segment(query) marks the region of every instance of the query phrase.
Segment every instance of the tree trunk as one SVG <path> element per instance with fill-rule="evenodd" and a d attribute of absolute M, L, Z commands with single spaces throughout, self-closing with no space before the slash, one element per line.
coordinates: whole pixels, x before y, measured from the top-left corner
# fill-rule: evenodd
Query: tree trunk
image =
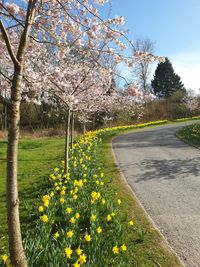
<path fill-rule="evenodd" d="M 7 130 L 8 123 L 7 112 L 7 108 L 8 107 L 4 106 L 4 130 Z M 7 92 L 5 88 L 5 95 L 4 93 L 5 97 L 6 99 L 7 97 Z"/>
<path fill-rule="evenodd" d="M 96 126 L 96 116 L 94 114 L 93 121 L 93 130 L 95 130 Z"/>
<path fill-rule="evenodd" d="M 86 123 L 84 121 L 83 126 L 83 135 L 85 135 L 86 131 Z"/>
<path fill-rule="evenodd" d="M 65 144 L 65 162 L 64 171 L 67 175 L 69 168 L 69 146 L 70 130 L 70 110 L 69 108 L 68 113 L 66 119 L 66 129 Z"/>
<path fill-rule="evenodd" d="M 74 138 L 74 113 L 72 110 L 71 119 L 71 150 L 73 148 Z"/>
<path fill-rule="evenodd" d="M 8 228 L 9 238 L 9 247 L 11 259 L 13 266 L 27 267 L 26 257 L 23 249 L 21 233 L 20 225 L 19 212 L 19 202 L 18 193 L 17 174 L 18 152 L 19 127 L 20 117 L 21 86 L 22 80 L 22 74 L 23 72 L 22 67 L 15 71 L 13 82 L 11 97 L 12 101 L 12 105 L 9 110 L 10 119 L 10 123 L 8 131 L 7 159 L 7 176 L 6 187 L 7 209 Z"/>

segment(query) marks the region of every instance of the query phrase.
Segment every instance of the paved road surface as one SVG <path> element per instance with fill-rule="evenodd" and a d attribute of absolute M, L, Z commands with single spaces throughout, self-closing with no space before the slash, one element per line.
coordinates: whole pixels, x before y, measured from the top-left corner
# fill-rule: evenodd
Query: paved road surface
<path fill-rule="evenodd" d="M 187 267 L 200 267 L 200 150 L 192 147 L 177 139 L 174 134 L 181 127 L 187 123 L 180 124 L 161 126 L 120 136 L 114 139 L 113 143 L 113 147 L 116 158 L 121 170 L 124 174 L 127 181 L 132 188 L 150 216 L 173 248 L 183 261 Z"/>

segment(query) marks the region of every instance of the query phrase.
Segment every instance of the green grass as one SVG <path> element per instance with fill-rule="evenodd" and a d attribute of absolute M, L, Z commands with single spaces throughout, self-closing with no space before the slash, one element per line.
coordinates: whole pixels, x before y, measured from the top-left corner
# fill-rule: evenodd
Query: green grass
<path fill-rule="evenodd" d="M 22 225 L 22 231 L 24 234 L 26 230 L 34 225 L 36 218 L 36 211 L 39 198 L 47 185 L 45 177 L 47 177 L 50 172 L 50 169 L 56 166 L 56 165 L 63 157 L 64 139 L 54 138 L 46 138 L 44 139 L 24 139 L 20 140 L 19 149 L 19 161 L 18 168 L 19 166 L 18 176 L 19 186 L 20 208 L 20 217 Z M 7 229 L 5 199 L 5 188 L 6 166 L 6 142 L 1 140 L 0 143 L 0 222 L 1 220 L 0 229 L 0 254 L 5 252 L 8 248 L 7 233 Z"/>
<path fill-rule="evenodd" d="M 113 137 L 131 130 L 118 131 L 108 133 L 104 134 L 103 143 L 97 150 L 98 155 L 104 169 L 105 175 L 111 178 L 109 185 L 110 190 L 113 189 L 117 192 L 123 203 L 121 211 L 121 215 L 122 221 L 127 222 L 127 214 L 133 215 L 135 223 L 134 230 L 127 231 L 128 239 L 129 255 L 132 260 L 130 267 L 179 267 L 181 265 L 175 254 L 169 250 L 159 233 L 150 222 L 140 206 L 137 200 L 127 188 L 126 184 L 123 180 L 114 160 L 110 143 Z M 36 214 L 36 210 L 39 202 L 39 198 L 45 190 L 47 183 L 45 178 L 50 173 L 50 169 L 55 167 L 62 158 L 64 143 L 64 139 L 50 138 L 44 139 L 24 139 L 20 141 L 19 150 L 19 176 L 18 174 L 20 197 L 21 202 L 20 209 L 20 213 L 23 233 L 32 228 L 37 219 Z M 5 157 L 6 143 L 0 140 L 0 218 L 1 222 L 0 227 L 0 254 L 5 252 L 7 246 L 5 196 Z"/>
<path fill-rule="evenodd" d="M 184 127 L 177 132 L 176 135 L 182 140 L 195 147 L 200 148 L 200 123 L 197 123 Z"/>
<path fill-rule="evenodd" d="M 177 257 L 171 250 L 167 247 L 165 242 L 157 230 L 153 226 L 144 212 L 141 207 L 136 198 L 128 188 L 120 173 L 119 169 L 115 162 L 112 152 L 112 148 L 111 143 L 113 137 L 118 135 L 120 132 L 114 134 L 104 139 L 103 144 L 99 149 L 98 152 L 100 160 L 103 163 L 105 175 L 111 178 L 110 187 L 116 191 L 123 204 L 121 210 L 121 216 L 123 221 L 127 214 L 133 215 L 135 223 L 135 228 L 132 232 L 131 230 L 127 233 L 129 242 L 128 245 L 129 249 L 128 253 L 132 260 L 130 267 L 154 267 L 158 266 L 167 267 L 175 267 L 182 266 Z"/>

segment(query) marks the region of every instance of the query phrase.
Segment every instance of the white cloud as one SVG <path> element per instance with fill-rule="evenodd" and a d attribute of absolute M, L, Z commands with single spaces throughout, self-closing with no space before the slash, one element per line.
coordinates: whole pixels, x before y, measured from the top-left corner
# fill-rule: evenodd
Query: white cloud
<path fill-rule="evenodd" d="M 200 51 L 186 52 L 188 51 L 184 52 L 183 52 L 169 56 L 170 61 L 171 61 L 175 71 L 181 78 L 186 88 L 195 90 L 198 94 L 200 86 Z"/>

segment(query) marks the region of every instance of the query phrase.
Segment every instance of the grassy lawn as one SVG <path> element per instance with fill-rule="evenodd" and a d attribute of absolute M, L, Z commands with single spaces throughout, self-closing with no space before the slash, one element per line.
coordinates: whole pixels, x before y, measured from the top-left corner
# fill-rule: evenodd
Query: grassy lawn
<path fill-rule="evenodd" d="M 178 131 L 176 134 L 180 139 L 186 142 L 191 145 L 196 146 L 194 147 L 200 148 L 200 123 L 195 123 L 195 124 L 187 126 Z"/>
<path fill-rule="evenodd" d="M 54 167 L 63 157 L 64 139 L 54 138 L 46 138 L 44 139 L 24 139 L 20 140 L 19 149 L 19 173 L 18 173 L 20 204 L 20 210 L 22 226 L 22 232 L 25 232 L 27 228 L 31 228 L 34 224 L 36 218 L 35 215 L 39 198 L 46 185 L 45 177 L 49 174 L 49 170 Z M 6 165 L 6 142 L 1 140 L 0 141 L 0 222 L 1 220 L 0 229 L 0 254 L 6 252 L 8 245 L 6 235 L 7 237 L 5 198 L 5 187 Z"/>
<path fill-rule="evenodd" d="M 127 232 L 128 238 L 129 256 L 132 261 L 129 267 L 177 267 L 182 266 L 174 253 L 169 250 L 160 234 L 154 228 L 143 211 L 136 199 L 128 189 L 126 184 L 121 176 L 112 154 L 111 143 L 112 138 L 121 133 L 120 131 L 113 134 L 107 134 L 103 141 L 103 144 L 98 147 L 97 152 L 105 173 L 109 180 L 109 185 L 108 190 L 114 189 L 123 202 L 121 209 L 121 217 L 122 221 L 127 222 L 127 214 L 133 214 L 135 226 Z M 18 178 L 21 204 L 20 209 L 23 234 L 28 229 L 32 228 L 36 220 L 36 211 L 40 197 L 47 186 L 45 178 L 49 173 L 50 169 L 56 166 L 58 162 L 62 159 L 63 151 L 64 139 L 58 138 L 47 138 L 43 139 L 21 139 L 19 149 L 19 174 Z M 0 140 L 0 218 L 1 222 L 0 227 L 0 254 L 5 252 L 7 247 L 6 228 L 5 192 L 5 161 L 6 143 Z"/>

